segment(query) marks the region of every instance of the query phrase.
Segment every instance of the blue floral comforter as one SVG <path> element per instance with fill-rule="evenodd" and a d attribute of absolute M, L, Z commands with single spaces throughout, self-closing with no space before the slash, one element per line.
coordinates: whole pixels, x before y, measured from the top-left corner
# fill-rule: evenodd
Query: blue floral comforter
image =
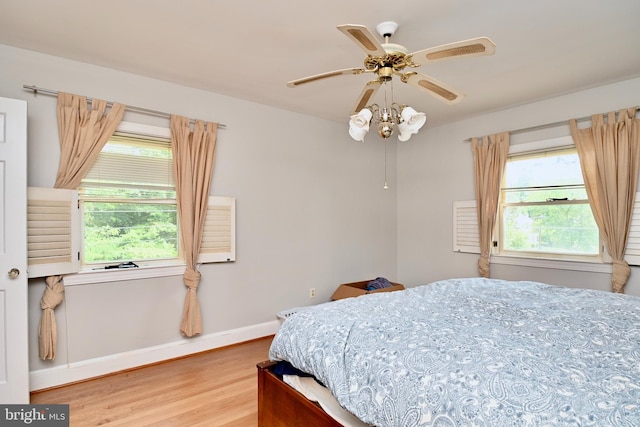
<path fill-rule="evenodd" d="M 311 374 L 328 387 L 341 405 L 365 422 L 377 426 L 492 426 L 640 426 L 640 298 L 599 291 L 558 287 L 534 282 L 510 282 L 501 280 L 473 278 L 448 280 L 396 292 L 374 294 L 327 303 L 302 310 L 285 321 L 274 339 L 270 352 L 271 360 L 286 360 L 299 369 Z"/>

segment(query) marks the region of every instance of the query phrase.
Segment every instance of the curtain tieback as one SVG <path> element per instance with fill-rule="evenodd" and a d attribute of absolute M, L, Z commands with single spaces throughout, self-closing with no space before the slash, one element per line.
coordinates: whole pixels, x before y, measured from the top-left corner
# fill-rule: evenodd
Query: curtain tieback
<path fill-rule="evenodd" d="M 490 274 L 490 267 L 489 256 L 487 256 L 481 255 L 478 259 L 478 263 L 477 261 L 479 271 L 482 278 L 483 277 L 488 278 Z"/>
<path fill-rule="evenodd" d="M 613 291 L 617 293 L 624 293 L 624 287 L 630 275 L 631 270 L 628 264 L 625 260 L 613 260 L 612 262 L 613 266 L 612 271 L 612 281 Z"/>
<path fill-rule="evenodd" d="M 190 268 L 187 268 L 184 274 L 184 283 L 189 289 L 193 289 L 193 290 L 197 289 L 198 286 L 201 278 L 201 273 L 198 271 L 194 270 Z"/>
<path fill-rule="evenodd" d="M 47 286 L 41 299 L 41 307 L 43 310 L 48 309 L 52 310 L 62 302 L 64 297 L 64 286 L 61 280 L 63 276 L 50 276 L 45 279 Z"/>

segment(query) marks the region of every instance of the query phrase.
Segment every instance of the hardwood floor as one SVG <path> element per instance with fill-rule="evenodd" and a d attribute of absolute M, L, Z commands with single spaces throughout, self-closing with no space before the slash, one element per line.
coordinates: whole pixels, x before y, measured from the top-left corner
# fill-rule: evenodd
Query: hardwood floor
<path fill-rule="evenodd" d="M 187 357 L 54 389 L 31 393 L 31 404 L 70 404 L 70 425 L 79 427 L 104 425 L 136 427 L 141 426 L 170 426 L 247 427 L 257 426 L 257 363 L 266 360 L 272 337 L 269 337 Z"/>

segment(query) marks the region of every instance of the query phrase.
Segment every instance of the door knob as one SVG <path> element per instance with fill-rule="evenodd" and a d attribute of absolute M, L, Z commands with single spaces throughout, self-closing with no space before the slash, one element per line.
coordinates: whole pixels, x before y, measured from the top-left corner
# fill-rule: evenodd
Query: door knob
<path fill-rule="evenodd" d="M 19 276 L 20 272 L 20 270 L 16 268 L 13 268 L 9 270 L 8 275 L 10 279 L 15 279 Z"/>

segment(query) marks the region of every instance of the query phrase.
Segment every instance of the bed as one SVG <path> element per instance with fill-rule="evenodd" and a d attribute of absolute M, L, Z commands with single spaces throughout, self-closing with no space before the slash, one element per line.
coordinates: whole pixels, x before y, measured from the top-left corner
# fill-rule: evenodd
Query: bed
<path fill-rule="evenodd" d="M 367 425 L 379 426 L 640 426 L 640 297 L 590 290 L 560 287 L 534 282 L 468 278 L 441 281 L 396 292 L 375 294 L 335 301 L 301 310 L 283 323 L 273 340 L 268 361 L 258 365 L 258 387 L 259 425 L 265 427 Z M 309 401 L 307 388 L 313 384 L 325 392 L 311 391 L 312 397 L 326 394 L 359 425 L 330 415 L 325 404 Z M 308 382 L 300 387 L 300 378 Z"/>

